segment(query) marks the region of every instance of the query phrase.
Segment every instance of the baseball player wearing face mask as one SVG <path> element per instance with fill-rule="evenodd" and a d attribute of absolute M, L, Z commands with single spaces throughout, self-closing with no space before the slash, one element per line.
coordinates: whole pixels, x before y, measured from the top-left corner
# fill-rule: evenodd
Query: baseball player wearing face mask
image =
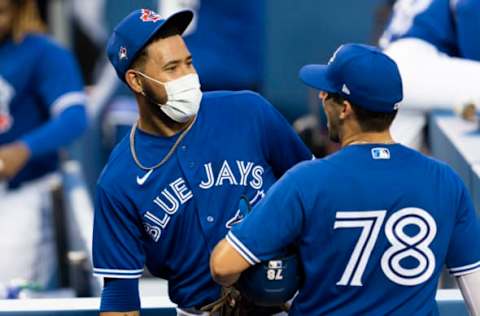
<path fill-rule="evenodd" d="M 179 313 L 196 312 L 219 298 L 221 288 L 213 282 L 209 273 L 208 261 L 211 249 L 242 216 L 238 209 L 239 198 L 246 195 L 253 205 L 260 200 L 271 185 L 291 167 L 300 161 L 311 159 L 311 154 L 282 116 L 263 97 L 248 91 L 233 92 L 225 91 L 202 93 L 191 56 L 181 36 L 193 17 L 192 11 L 179 12 L 165 19 L 146 8 L 133 12 L 118 24 L 110 38 L 107 49 L 109 57 L 118 75 L 129 87 L 136 97 L 140 115 L 130 134 L 114 150 L 97 184 L 95 207 L 93 246 L 94 273 L 106 280 L 102 296 L 101 311 L 107 314 L 136 315 L 139 309 L 138 281 L 145 265 L 154 276 L 169 280 L 169 298 L 179 306 Z"/>

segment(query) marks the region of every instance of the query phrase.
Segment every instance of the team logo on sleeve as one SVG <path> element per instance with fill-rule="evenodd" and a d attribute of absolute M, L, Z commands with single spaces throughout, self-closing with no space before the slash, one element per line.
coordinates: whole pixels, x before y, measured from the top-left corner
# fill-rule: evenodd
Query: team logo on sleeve
<path fill-rule="evenodd" d="M 151 22 L 155 23 L 160 20 L 162 19 L 160 15 L 153 11 L 148 9 L 142 9 L 140 19 L 144 22 Z"/>
<path fill-rule="evenodd" d="M 13 119 L 10 114 L 10 103 L 14 96 L 15 92 L 13 87 L 4 79 L 0 75 L 0 134 L 8 131 L 12 125 Z"/>
<path fill-rule="evenodd" d="M 375 159 L 381 159 L 379 160 L 386 159 L 390 159 L 390 152 L 387 148 L 377 147 L 376 148 L 372 148 L 371 152 L 372 154 L 372 158 Z"/>

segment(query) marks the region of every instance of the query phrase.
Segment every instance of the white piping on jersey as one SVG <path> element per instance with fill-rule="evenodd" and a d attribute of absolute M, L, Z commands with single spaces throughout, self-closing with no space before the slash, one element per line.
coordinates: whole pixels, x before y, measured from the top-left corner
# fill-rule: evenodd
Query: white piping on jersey
<path fill-rule="evenodd" d="M 65 94 L 64 94 L 59 97 L 52 103 L 50 112 L 53 116 L 57 116 L 67 108 L 76 105 L 84 105 L 87 99 L 87 98 L 84 92 L 70 92 Z"/>
<path fill-rule="evenodd" d="M 229 243 L 246 259 L 249 263 L 253 265 L 256 263 L 260 263 L 260 260 L 242 243 L 231 231 L 227 234 L 226 238 Z"/>
<path fill-rule="evenodd" d="M 449 270 L 451 274 L 455 276 L 459 276 L 467 274 L 480 270 L 480 261 L 478 261 L 475 263 L 459 267 L 450 268 Z"/>
<path fill-rule="evenodd" d="M 250 265 L 255 265 L 255 263 L 249 256 L 244 253 L 242 249 L 234 243 L 228 235 L 226 237 L 227 242 L 245 259 Z"/>
<path fill-rule="evenodd" d="M 477 271 L 480 271 L 480 265 L 477 267 L 472 269 L 466 270 L 465 270 L 458 272 L 450 273 L 454 276 L 457 277 L 470 274 Z"/>
<path fill-rule="evenodd" d="M 125 275 L 107 274 L 97 273 L 93 273 L 94 276 L 97 277 L 118 278 L 125 279 L 137 279 L 142 277 L 142 274 L 130 275 Z"/>
<path fill-rule="evenodd" d="M 469 269 L 470 268 L 474 267 L 478 265 L 480 265 L 480 260 L 476 262 L 468 265 L 457 267 L 449 268 L 450 271 L 455 272 L 461 270 Z"/>
<path fill-rule="evenodd" d="M 97 268 L 93 268 L 93 271 L 96 272 L 103 273 L 101 272 L 112 273 L 118 273 L 122 274 L 124 273 L 128 274 L 137 273 L 143 273 L 144 269 L 129 270 L 121 269 L 111 269 Z"/>

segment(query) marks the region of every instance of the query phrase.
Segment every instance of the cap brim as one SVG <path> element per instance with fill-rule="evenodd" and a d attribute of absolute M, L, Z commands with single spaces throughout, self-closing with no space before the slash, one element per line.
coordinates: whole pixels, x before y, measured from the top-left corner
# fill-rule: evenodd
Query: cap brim
<path fill-rule="evenodd" d="M 328 79 L 327 74 L 328 65 L 323 65 L 313 64 L 309 65 L 303 66 L 299 72 L 299 76 L 302 81 L 307 85 L 314 88 L 319 90 L 329 92 L 333 93 L 338 91 Z"/>
<path fill-rule="evenodd" d="M 182 35 L 192 21 L 194 15 L 192 11 L 188 10 L 184 10 L 176 13 L 172 15 L 159 27 L 158 27 L 154 33 L 156 34 L 158 31 L 166 29 L 175 29 L 180 33 L 178 34 Z"/>

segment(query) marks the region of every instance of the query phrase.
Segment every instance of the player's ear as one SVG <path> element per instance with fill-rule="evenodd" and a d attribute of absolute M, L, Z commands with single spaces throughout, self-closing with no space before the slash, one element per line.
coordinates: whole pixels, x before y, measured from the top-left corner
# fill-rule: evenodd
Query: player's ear
<path fill-rule="evenodd" d="M 345 119 L 353 114 L 353 111 L 352 106 L 350 102 L 346 100 L 344 100 L 341 105 L 341 109 L 339 117 L 341 119 Z"/>
<path fill-rule="evenodd" d="M 136 71 L 129 69 L 125 74 L 125 80 L 128 85 L 133 92 L 140 94 L 144 94 L 143 87 L 143 85 Z"/>

